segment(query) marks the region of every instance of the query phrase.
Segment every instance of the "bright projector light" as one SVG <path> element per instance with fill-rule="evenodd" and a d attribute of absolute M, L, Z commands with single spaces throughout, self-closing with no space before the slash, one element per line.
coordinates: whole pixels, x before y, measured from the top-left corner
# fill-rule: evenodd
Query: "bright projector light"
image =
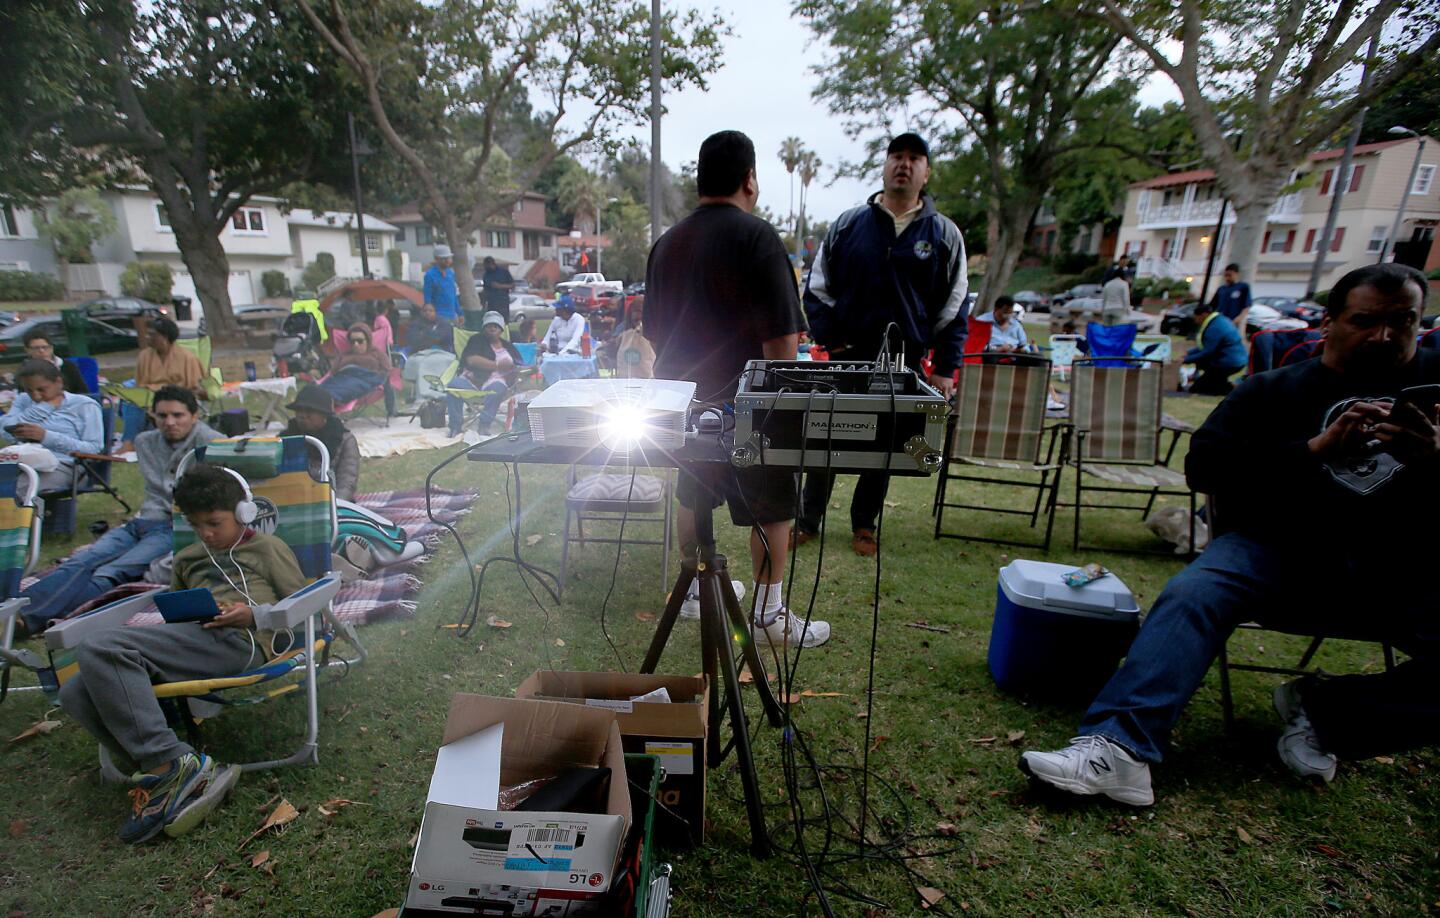
<path fill-rule="evenodd" d="M 606 378 L 562 380 L 549 387 L 531 401 L 528 410 L 532 435 L 535 441 L 552 445 L 587 449 L 601 447 L 618 452 L 638 450 L 678 450 L 684 446 L 687 412 L 695 392 L 695 384 L 689 381 Z"/>
<path fill-rule="evenodd" d="M 605 416 L 601 420 L 601 436 L 604 443 L 612 448 L 625 449 L 643 441 L 647 434 L 646 414 L 635 403 L 621 403 L 608 406 Z"/>

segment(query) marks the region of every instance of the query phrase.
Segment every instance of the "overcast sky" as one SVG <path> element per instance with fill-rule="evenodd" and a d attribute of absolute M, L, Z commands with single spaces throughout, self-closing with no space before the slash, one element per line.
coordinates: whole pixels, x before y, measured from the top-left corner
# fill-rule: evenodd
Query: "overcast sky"
<path fill-rule="evenodd" d="M 826 59 L 826 48 L 814 40 L 802 21 L 790 17 L 788 0 L 731 0 L 718 6 L 734 34 L 726 40 L 722 68 L 711 76 L 707 91 L 691 90 L 665 97 L 667 112 L 662 127 L 662 160 L 674 170 L 697 157 L 699 146 L 708 134 L 725 129 L 740 129 L 755 141 L 761 204 L 782 217 L 790 211 L 790 179 L 777 154 L 783 139 L 794 134 L 819 155 L 823 164 L 820 179 L 812 183 L 807 210 L 815 220 L 830 220 L 879 188 L 878 176 L 869 182 L 835 178 L 834 167 L 842 161 L 860 159 L 862 141 L 847 138 L 841 121 L 810 95 L 818 80 L 810 68 Z M 1152 79 L 1139 96 L 1148 105 L 1179 98 L 1167 79 Z M 633 131 L 635 138 L 649 144 L 649 126 Z M 897 132 L 906 126 L 896 121 Z"/>

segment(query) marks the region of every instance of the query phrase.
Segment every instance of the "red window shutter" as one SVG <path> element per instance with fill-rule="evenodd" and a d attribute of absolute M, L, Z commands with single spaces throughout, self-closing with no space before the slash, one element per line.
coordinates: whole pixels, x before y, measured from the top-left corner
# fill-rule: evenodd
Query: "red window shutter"
<path fill-rule="evenodd" d="M 1348 189 L 1348 193 L 1356 193 L 1359 188 L 1365 168 L 1364 164 L 1353 167 L 1351 178 Z"/>
<path fill-rule="evenodd" d="M 1331 169 L 1325 172 L 1323 176 L 1320 191 L 1321 196 L 1329 194 L 1335 170 Z"/>
<path fill-rule="evenodd" d="M 1313 250 L 1316 233 L 1316 229 L 1310 229 L 1307 233 L 1303 251 L 1308 254 Z"/>
<path fill-rule="evenodd" d="M 1262 240 L 1261 253 L 1268 253 L 1271 236 L 1271 231 L 1266 231 Z"/>
<path fill-rule="evenodd" d="M 1335 231 L 1332 241 L 1331 252 L 1340 252 L 1343 243 L 1345 232 L 1345 228 L 1339 226 Z"/>
<path fill-rule="evenodd" d="M 1293 245 L 1296 234 L 1296 230 L 1289 230 L 1284 245 L 1284 253 L 1291 253 L 1293 249 Z"/>
<path fill-rule="evenodd" d="M 1161 258 L 1168 258 L 1171 248 L 1172 240 L 1167 238 L 1162 241 L 1162 247 Z"/>
<path fill-rule="evenodd" d="M 1140 244 L 1139 254 L 1143 256 L 1145 252 L 1147 241 L 1143 239 Z"/>

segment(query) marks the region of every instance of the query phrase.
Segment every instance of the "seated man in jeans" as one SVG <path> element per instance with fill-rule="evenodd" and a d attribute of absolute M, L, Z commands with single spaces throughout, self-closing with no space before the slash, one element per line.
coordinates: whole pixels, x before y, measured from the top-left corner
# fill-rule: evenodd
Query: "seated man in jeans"
<path fill-rule="evenodd" d="M 141 433 L 135 442 L 144 486 L 144 500 L 137 516 L 99 538 L 92 546 L 83 549 L 19 594 L 31 600 L 16 625 L 32 635 L 43 631 L 51 620 L 61 618 L 116 586 L 142 578 L 153 561 L 172 551 L 172 493 L 179 461 L 194 448 L 221 437 L 200 419 L 198 402 L 192 390 L 177 386 L 164 386 L 157 392 L 151 408 L 159 428 Z"/>
<path fill-rule="evenodd" d="M 1185 469 L 1192 488 L 1216 496 L 1226 530 L 1159 595 L 1121 667 L 1090 706 L 1070 747 L 1054 752 L 1025 752 L 1019 767 L 1039 781 L 1077 795 L 1101 795 L 1136 806 L 1154 802 L 1149 765 L 1160 762 L 1171 730 L 1229 635 L 1242 622 L 1284 623 L 1322 630 L 1329 621 L 1385 638 L 1411 658 L 1390 672 L 1323 679 L 1308 677 L 1276 687 L 1273 704 L 1285 726 L 1277 744 L 1280 759 L 1300 776 L 1332 781 L 1339 758 L 1358 759 L 1440 742 L 1440 587 L 1433 578 L 1433 521 L 1440 517 L 1440 387 L 1403 394 L 1408 388 L 1440 385 L 1440 355 L 1417 350 L 1416 335 L 1428 285 L 1418 270 L 1383 263 L 1351 271 L 1330 292 L 1323 356 L 1247 378 L 1194 435 Z"/>

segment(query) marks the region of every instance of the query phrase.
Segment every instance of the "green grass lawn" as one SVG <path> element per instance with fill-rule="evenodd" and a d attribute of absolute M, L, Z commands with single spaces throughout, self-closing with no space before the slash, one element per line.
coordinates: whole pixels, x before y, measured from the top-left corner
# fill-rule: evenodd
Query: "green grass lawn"
<path fill-rule="evenodd" d="M 882 913 L 837 898 L 837 915 L 919 915 L 918 884 L 944 890 L 944 913 L 1418 914 L 1440 908 L 1440 756 L 1433 750 L 1343 765 L 1337 782 L 1321 789 L 1296 782 L 1278 761 L 1269 692 L 1278 677 L 1236 674 L 1238 718 L 1234 733 L 1224 731 L 1213 672 L 1178 725 L 1172 759 L 1155 771 L 1158 804 L 1146 810 L 1055 802 L 1032 791 L 1014 765 L 1021 748 L 1064 746 L 1087 698 L 1062 707 L 998 693 L 985 668 L 997 569 L 1014 557 L 1042 557 L 1038 551 L 931 539 L 933 480 L 895 480 L 886 510 L 870 764 L 877 781 L 872 833 L 887 836 L 907 824 L 917 838 L 905 848 L 924 883 L 885 863 L 849 864 L 834 874 L 891 907 Z M 446 627 L 460 617 L 469 587 L 457 549 L 447 543 L 427 566 L 417 616 L 361 629 L 371 662 L 322 689 L 321 766 L 246 775 L 225 807 L 189 837 L 131 849 L 114 837 L 128 804 L 123 789 L 98 781 L 93 740 L 67 718 L 49 735 L 3 744 L 0 821 L 10 832 L 0 850 L 0 905 L 12 915 L 369 915 L 400 903 L 448 700 L 455 691 L 507 695 L 536 668 L 591 670 L 638 666 L 662 605 L 657 548 L 627 549 L 608 607 L 601 613 L 616 556 L 609 545 L 574 551 L 565 604 L 540 610 L 505 565 L 491 569 L 480 612 L 514 622 L 508 630 L 481 626 L 465 640 Z M 819 762 L 855 765 L 865 749 L 864 699 L 875 566 L 850 553 L 846 533 L 830 532 L 815 612 L 835 626 L 829 646 L 805 652 L 795 689 L 842 694 L 801 699 L 794 714 Z M 664 853 L 675 864 L 676 916 L 815 915 L 801 870 L 785 858 L 751 860 L 739 779 L 728 762 L 709 776 L 709 842 L 701 851 Z M 230 713 L 208 726 L 212 750 L 223 759 L 251 749 L 289 749 L 299 736 L 300 703 L 286 700 Z M 503 470 L 457 462 L 439 483 L 477 488 L 481 498 L 460 527 L 475 558 L 508 550 Z M 554 570 L 560 554 L 562 470 L 525 468 L 527 557 Z M 1068 551 L 1068 515 L 1060 515 L 1052 560 L 1103 562 L 1148 604 L 1180 565 L 1177 559 Z M 364 488 L 417 487 L 441 454 L 419 453 L 365 464 Z M 758 726 L 755 745 L 772 826 L 784 820 L 780 731 Z M 1300 652 L 1296 640 L 1254 633 L 1236 637 L 1234 654 L 1277 663 Z M 0 709 L 0 738 L 10 740 L 43 715 L 43 698 L 13 694 Z M 695 627 L 682 621 L 661 670 L 689 675 L 700 666 Z M 1093 535 L 1154 547 L 1135 515 L 1097 513 Z M 1376 670 L 1380 654 L 1368 646 L 1335 645 L 1319 661 L 1331 671 Z M 303 810 L 283 832 L 242 845 L 279 795 Z M 105 498 L 82 497 L 80 532 L 92 518 L 123 519 Z M 1190 397 L 1167 402 L 1167 411 L 1200 421 L 1215 401 Z M 817 551 L 803 548 L 794 586 L 809 595 Z M 839 805 L 856 796 L 847 774 L 830 772 L 829 787 Z M 743 557 L 743 532 L 722 525 L 722 546 L 735 558 Z M 832 505 L 842 521 L 852 482 L 842 478 Z M 1024 526 L 974 516 L 969 521 L 1018 535 Z M 138 496 L 137 471 L 125 466 L 116 480 Z M 326 817 L 318 806 L 337 797 L 356 802 Z M 273 873 L 250 866 L 251 855 L 267 850 Z M 62 556 L 78 543 L 47 543 L 46 558 Z M 818 826 L 806 838 L 813 851 L 825 840 Z"/>

